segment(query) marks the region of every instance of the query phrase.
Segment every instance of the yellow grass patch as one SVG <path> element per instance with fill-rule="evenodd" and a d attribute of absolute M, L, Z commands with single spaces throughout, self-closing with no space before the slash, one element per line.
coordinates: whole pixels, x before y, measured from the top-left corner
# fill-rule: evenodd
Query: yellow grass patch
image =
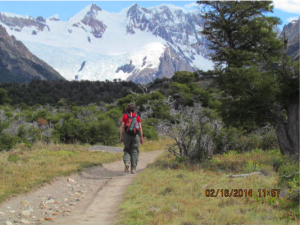
<path fill-rule="evenodd" d="M 170 153 L 166 153 L 153 164 L 147 167 L 147 169 L 140 173 L 133 183 L 127 190 L 124 201 L 120 207 L 118 216 L 119 220 L 118 224 L 143 225 L 141 224 L 162 225 L 168 224 L 177 225 L 215 224 L 299 224 L 298 214 L 289 207 L 287 199 L 281 195 L 278 197 L 267 196 L 259 196 L 259 189 L 268 191 L 274 189 L 280 189 L 277 183 L 278 176 L 277 173 L 269 169 L 269 165 L 264 164 L 271 160 L 272 156 L 277 158 L 277 154 L 269 155 L 263 152 L 255 152 L 245 155 L 241 154 L 232 154 L 215 157 L 203 165 L 189 165 L 177 162 Z M 242 173 L 259 168 L 267 170 L 266 175 L 252 175 L 248 177 L 230 178 L 226 176 L 233 174 L 236 170 Z M 229 197 L 224 197 L 229 193 L 237 188 L 237 195 Z M 210 195 L 213 191 L 218 192 L 218 196 L 212 198 Z M 262 155 L 266 155 L 263 163 Z M 253 163 L 255 159 L 255 166 Z"/>

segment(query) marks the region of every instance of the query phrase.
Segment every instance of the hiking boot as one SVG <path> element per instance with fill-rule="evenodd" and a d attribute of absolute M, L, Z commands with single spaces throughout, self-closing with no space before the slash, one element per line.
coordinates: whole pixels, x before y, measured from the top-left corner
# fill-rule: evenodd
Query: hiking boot
<path fill-rule="evenodd" d="M 136 172 L 136 168 L 131 168 L 131 174 L 135 174 Z"/>
<path fill-rule="evenodd" d="M 130 165 L 127 161 L 125 164 L 125 172 L 124 170 L 125 173 L 129 173 L 129 165 Z"/>

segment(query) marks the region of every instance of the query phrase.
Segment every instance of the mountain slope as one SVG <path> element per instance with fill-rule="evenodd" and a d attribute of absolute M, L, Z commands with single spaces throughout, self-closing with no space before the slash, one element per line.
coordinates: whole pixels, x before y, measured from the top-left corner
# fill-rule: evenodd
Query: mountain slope
<path fill-rule="evenodd" d="M 50 66 L 31 53 L 22 42 L 16 40 L 15 36 L 9 36 L 5 28 L 0 25 L 0 83 L 9 82 L 21 82 L 19 83 L 27 82 L 33 79 L 51 80 L 55 80 L 64 79 L 61 75 Z"/>
<path fill-rule="evenodd" d="M 181 70 L 193 71 L 197 69 L 207 70 L 212 68 L 213 63 L 207 59 L 210 52 L 205 44 L 205 39 L 200 33 L 203 22 L 200 16 L 200 12 L 196 10 L 188 12 L 181 8 L 168 5 L 164 5 L 148 8 L 141 7 L 136 4 L 124 9 L 118 13 L 111 13 L 103 10 L 93 3 L 82 10 L 67 21 L 61 21 L 57 14 L 47 19 L 40 17 L 35 18 L 7 13 L 0 13 L 0 24 L 7 28 L 8 32 L 23 42 L 31 51 L 50 65 L 67 79 L 72 80 L 76 78 L 86 80 L 112 80 L 116 78 L 127 79 L 137 82 L 146 83 L 156 78 L 165 76 L 169 77 L 173 75 L 174 71 Z M 131 70 L 121 69 L 130 66 Z M 85 65 L 81 68 L 84 61 Z"/>
<path fill-rule="evenodd" d="M 285 35 L 288 40 L 288 49 L 287 54 L 292 57 L 293 60 L 298 60 L 299 62 L 299 49 L 300 51 L 299 44 L 299 17 L 298 20 L 295 20 L 284 26 L 282 33 L 281 31 L 281 36 Z"/>

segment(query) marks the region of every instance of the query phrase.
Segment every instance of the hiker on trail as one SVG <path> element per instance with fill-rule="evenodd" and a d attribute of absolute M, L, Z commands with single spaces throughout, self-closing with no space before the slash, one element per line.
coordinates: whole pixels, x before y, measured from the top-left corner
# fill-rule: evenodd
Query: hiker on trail
<path fill-rule="evenodd" d="M 123 140 L 124 146 L 124 154 L 123 159 L 125 166 L 125 172 L 129 173 L 129 167 L 131 164 L 131 173 L 133 174 L 135 173 L 138 161 L 139 151 L 139 143 L 143 144 L 143 135 L 141 121 L 140 116 L 135 113 L 136 109 L 135 105 L 133 104 L 129 104 L 125 110 L 126 114 L 123 115 L 121 128 L 120 129 L 120 142 L 122 142 Z M 125 131 L 125 132 L 123 137 L 123 131 Z"/>

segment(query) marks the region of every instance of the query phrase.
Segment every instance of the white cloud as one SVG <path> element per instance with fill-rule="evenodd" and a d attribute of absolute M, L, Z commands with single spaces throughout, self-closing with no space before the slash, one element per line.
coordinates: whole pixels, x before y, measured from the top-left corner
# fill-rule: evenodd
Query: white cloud
<path fill-rule="evenodd" d="M 184 8 L 189 9 L 193 8 L 197 6 L 200 6 L 196 3 L 192 3 L 184 5 Z"/>
<path fill-rule="evenodd" d="M 297 17 L 291 17 L 287 19 L 288 22 L 292 22 L 294 20 L 298 20 L 300 18 L 296 16 Z"/>
<path fill-rule="evenodd" d="M 299 0 L 273 0 L 274 4 L 274 8 L 279 9 L 285 12 L 294 13 L 300 13 L 300 4 Z"/>

